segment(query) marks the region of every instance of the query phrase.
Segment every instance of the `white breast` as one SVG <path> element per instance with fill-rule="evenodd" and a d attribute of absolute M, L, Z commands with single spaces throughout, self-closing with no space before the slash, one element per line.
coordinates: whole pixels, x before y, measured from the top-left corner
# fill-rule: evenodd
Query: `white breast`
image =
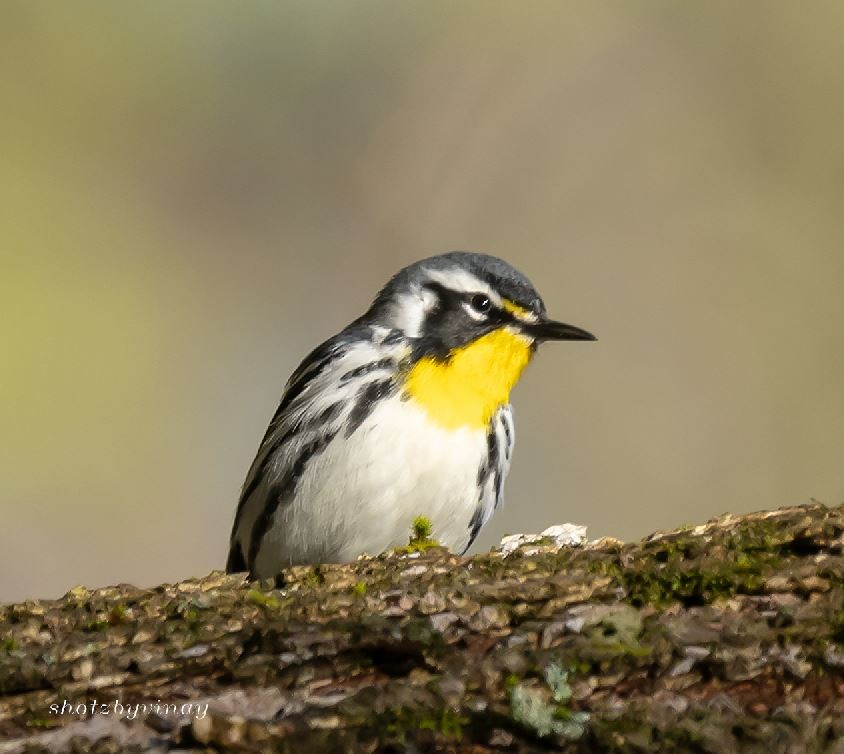
<path fill-rule="evenodd" d="M 274 573 L 290 563 L 351 561 L 364 552 L 375 554 L 389 548 L 407 544 L 414 517 L 427 516 L 433 524 L 433 537 L 458 553 L 469 545 L 472 518 L 479 506 L 478 471 L 487 454 L 486 432 L 474 429 L 445 430 L 433 424 L 420 407 L 395 395 L 380 402 L 349 439 L 341 431 L 322 452 L 310 460 L 299 482 L 293 499 L 278 508 L 258 554 L 255 571 L 260 574 Z"/>

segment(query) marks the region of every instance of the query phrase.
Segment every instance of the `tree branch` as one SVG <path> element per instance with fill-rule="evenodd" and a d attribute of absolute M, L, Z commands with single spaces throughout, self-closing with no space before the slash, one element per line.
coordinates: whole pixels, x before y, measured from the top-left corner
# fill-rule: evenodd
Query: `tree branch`
<path fill-rule="evenodd" d="M 505 557 L 500 551 L 462 559 L 437 548 L 337 565 L 289 568 L 276 583 L 257 583 L 215 572 L 205 578 L 144 590 L 125 585 L 92 591 L 77 587 L 58 601 L 33 601 L 0 607 L 0 743 L 0 752 L 23 749 L 101 751 L 237 748 L 293 752 L 392 751 L 472 752 L 597 751 L 844 751 L 844 509 L 813 505 L 742 516 L 726 515 L 700 526 L 652 536 L 634 545 L 607 539 L 559 550 L 550 540 L 524 545 Z"/>

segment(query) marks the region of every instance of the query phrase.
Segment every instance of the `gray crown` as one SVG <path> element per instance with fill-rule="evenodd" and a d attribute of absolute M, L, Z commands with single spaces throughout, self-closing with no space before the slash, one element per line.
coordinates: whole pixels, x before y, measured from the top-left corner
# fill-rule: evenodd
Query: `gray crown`
<path fill-rule="evenodd" d="M 487 254 L 461 251 L 454 251 L 422 259 L 407 266 L 393 276 L 377 295 L 370 311 L 376 310 L 416 283 L 427 280 L 424 270 L 435 270 L 464 269 L 488 284 L 503 297 L 539 315 L 545 315 L 545 304 L 528 278 L 502 259 Z"/>

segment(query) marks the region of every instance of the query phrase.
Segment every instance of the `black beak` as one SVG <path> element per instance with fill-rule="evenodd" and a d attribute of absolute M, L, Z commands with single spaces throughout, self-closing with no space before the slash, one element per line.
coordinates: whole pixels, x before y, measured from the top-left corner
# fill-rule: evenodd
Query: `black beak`
<path fill-rule="evenodd" d="M 551 320 L 544 319 L 536 323 L 522 323 L 521 328 L 523 332 L 538 341 L 559 340 L 566 340 L 595 341 L 598 339 L 594 335 L 580 328 L 574 326 Z"/>

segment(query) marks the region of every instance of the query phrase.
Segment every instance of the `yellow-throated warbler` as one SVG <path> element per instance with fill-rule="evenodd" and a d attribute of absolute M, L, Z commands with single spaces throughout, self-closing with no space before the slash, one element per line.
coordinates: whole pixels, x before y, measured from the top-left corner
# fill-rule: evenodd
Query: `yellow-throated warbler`
<path fill-rule="evenodd" d="M 378 294 L 367 312 L 313 351 L 292 374 L 245 481 L 233 526 L 227 572 L 247 571 L 263 579 L 292 564 L 351 561 L 364 552 L 372 554 L 406 544 L 413 520 L 422 514 L 432 522 L 434 538 L 456 552 L 465 552 L 502 500 L 502 486 L 510 465 L 514 436 L 509 394 L 540 342 L 548 340 L 595 340 L 587 331 L 547 319 L 543 300 L 526 277 L 502 260 L 485 254 L 455 252 L 424 259 L 400 270 Z"/>

